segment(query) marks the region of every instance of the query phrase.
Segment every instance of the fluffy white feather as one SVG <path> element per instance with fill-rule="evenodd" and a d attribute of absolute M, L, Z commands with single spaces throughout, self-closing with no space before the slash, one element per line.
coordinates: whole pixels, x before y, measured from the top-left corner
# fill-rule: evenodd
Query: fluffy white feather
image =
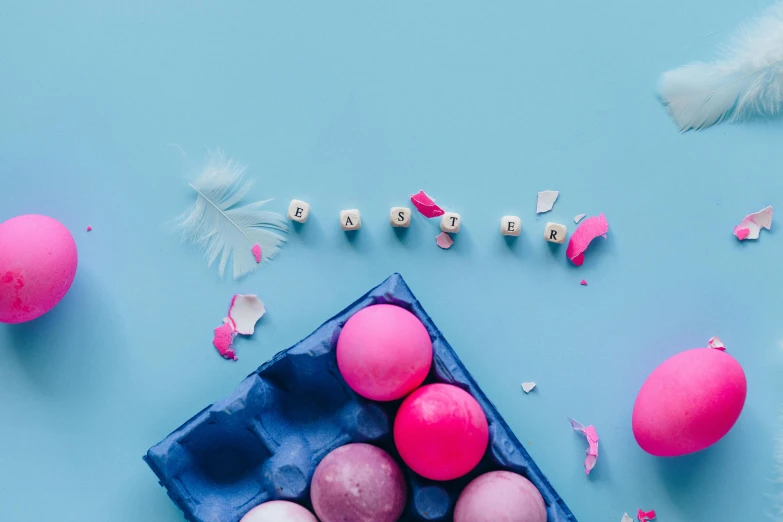
<path fill-rule="evenodd" d="M 721 59 L 712 63 L 693 63 L 662 74 L 659 86 L 659 94 L 663 103 L 667 106 L 676 123 L 683 132 L 693 129 L 699 130 L 727 120 L 736 121 L 757 115 L 772 116 L 779 114 L 783 108 L 783 1 L 779 1 L 763 15 L 740 29 L 725 48 Z"/>
<path fill-rule="evenodd" d="M 181 216 L 178 223 L 182 230 L 184 239 L 199 246 L 204 250 L 210 267 L 219 257 L 219 275 L 223 277 L 229 258 L 233 260 L 233 278 L 237 279 L 256 269 L 258 264 L 251 250 L 256 243 L 261 247 L 263 261 L 276 256 L 286 238 L 279 232 L 287 232 L 287 227 L 283 217 L 277 213 L 261 210 L 262 206 L 270 200 L 262 201 L 239 207 L 237 205 L 250 189 L 254 182 L 244 180 L 244 167 L 224 158 L 222 154 L 218 153 L 211 156 L 200 177 L 189 185 L 197 195 L 195 206 Z"/>

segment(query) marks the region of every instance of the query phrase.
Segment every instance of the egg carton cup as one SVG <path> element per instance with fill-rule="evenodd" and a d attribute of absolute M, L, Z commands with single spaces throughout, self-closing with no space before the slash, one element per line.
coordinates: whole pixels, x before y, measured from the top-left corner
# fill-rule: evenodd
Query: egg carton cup
<path fill-rule="evenodd" d="M 394 274 L 291 348 L 279 353 L 244 380 L 231 395 L 204 409 L 148 451 L 144 459 L 188 521 L 196 522 L 238 522 L 250 509 L 263 502 L 280 499 L 296 502 L 310 509 L 309 486 L 316 467 L 323 457 L 339 446 L 359 442 L 370 443 L 387 451 L 400 465 L 408 485 L 408 501 L 401 522 L 451 522 L 455 501 L 470 480 L 488 471 L 507 470 L 526 476 L 538 489 L 546 502 L 547 522 L 577 522 L 574 516 L 475 381 L 414 296 L 400 275 Z M 343 326 L 354 313 L 374 304 L 392 304 L 410 310 L 425 326 L 433 342 L 434 362 L 425 384 L 438 382 L 456 385 L 470 393 L 481 405 L 488 419 L 490 442 L 482 461 L 471 473 L 459 479 L 443 482 L 428 480 L 416 474 L 402 462 L 395 448 L 392 430 L 394 415 L 401 402 L 379 403 L 361 397 L 350 389 L 339 372 L 335 354 L 337 340 Z"/>

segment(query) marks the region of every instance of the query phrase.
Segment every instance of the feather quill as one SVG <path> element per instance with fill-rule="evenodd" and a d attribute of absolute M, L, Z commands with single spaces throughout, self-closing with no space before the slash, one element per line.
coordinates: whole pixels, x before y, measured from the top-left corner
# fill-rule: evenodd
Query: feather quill
<path fill-rule="evenodd" d="M 259 267 L 252 250 L 257 243 L 260 247 L 263 261 L 275 258 L 285 240 L 286 224 L 282 215 L 261 209 L 269 200 L 256 202 L 243 206 L 237 206 L 253 185 L 252 181 L 244 180 L 244 168 L 219 153 L 212 155 L 200 176 L 190 185 L 197 197 L 194 206 L 179 218 L 178 225 L 182 229 L 183 239 L 203 248 L 210 267 L 219 257 L 219 274 L 223 278 L 230 256 L 232 260 L 233 279 L 238 279 Z"/>
<path fill-rule="evenodd" d="M 739 121 L 755 116 L 776 116 L 783 110 L 783 1 L 778 0 L 765 14 L 742 27 L 723 50 L 721 59 L 711 63 L 696 62 L 664 73 L 659 82 L 659 96 L 682 132 L 703 129 L 725 121 Z"/>

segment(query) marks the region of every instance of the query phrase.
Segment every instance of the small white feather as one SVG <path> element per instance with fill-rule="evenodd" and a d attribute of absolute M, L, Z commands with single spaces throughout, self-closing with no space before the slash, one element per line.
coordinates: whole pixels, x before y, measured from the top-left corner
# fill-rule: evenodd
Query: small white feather
<path fill-rule="evenodd" d="M 723 51 L 721 60 L 711 63 L 693 63 L 665 73 L 660 77 L 659 94 L 681 131 L 700 130 L 727 120 L 738 121 L 754 116 L 776 116 L 783 110 L 783 1 L 779 1 L 761 17 L 749 23 L 738 32 Z"/>
<path fill-rule="evenodd" d="M 224 158 L 221 152 L 212 155 L 199 178 L 189 185 L 197 195 L 195 206 L 181 216 L 178 223 L 182 230 L 184 239 L 204 249 L 210 267 L 219 258 L 219 275 L 223 277 L 229 258 L 232 257 L 233 278 L 237 279 L 256 269 L 258 265 L 252 250 L 256 243 L 261 247 L 262 259 L 266 261 L 276 256 L 286 239 L 280 232 L 287 232 L 287 225 L 282 215 L 261 209 L 269 200 L 238 207 L 236 206 L 252 187 L 253 181 L 244 181 L 244 167 Z"/>

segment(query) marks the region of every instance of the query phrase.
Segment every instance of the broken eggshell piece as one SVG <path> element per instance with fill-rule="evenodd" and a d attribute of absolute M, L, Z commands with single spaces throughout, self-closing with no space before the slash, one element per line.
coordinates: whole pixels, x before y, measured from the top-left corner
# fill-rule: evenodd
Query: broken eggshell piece
<path fill-rule="evenodd" d="M 237 333 L 243 335 L 253 335 L 255 324 L 266 312 L 263 302 L 255 295 L 244 295 L 238 294 L 233 297 L 228 314 L 231 321 Z"/>

